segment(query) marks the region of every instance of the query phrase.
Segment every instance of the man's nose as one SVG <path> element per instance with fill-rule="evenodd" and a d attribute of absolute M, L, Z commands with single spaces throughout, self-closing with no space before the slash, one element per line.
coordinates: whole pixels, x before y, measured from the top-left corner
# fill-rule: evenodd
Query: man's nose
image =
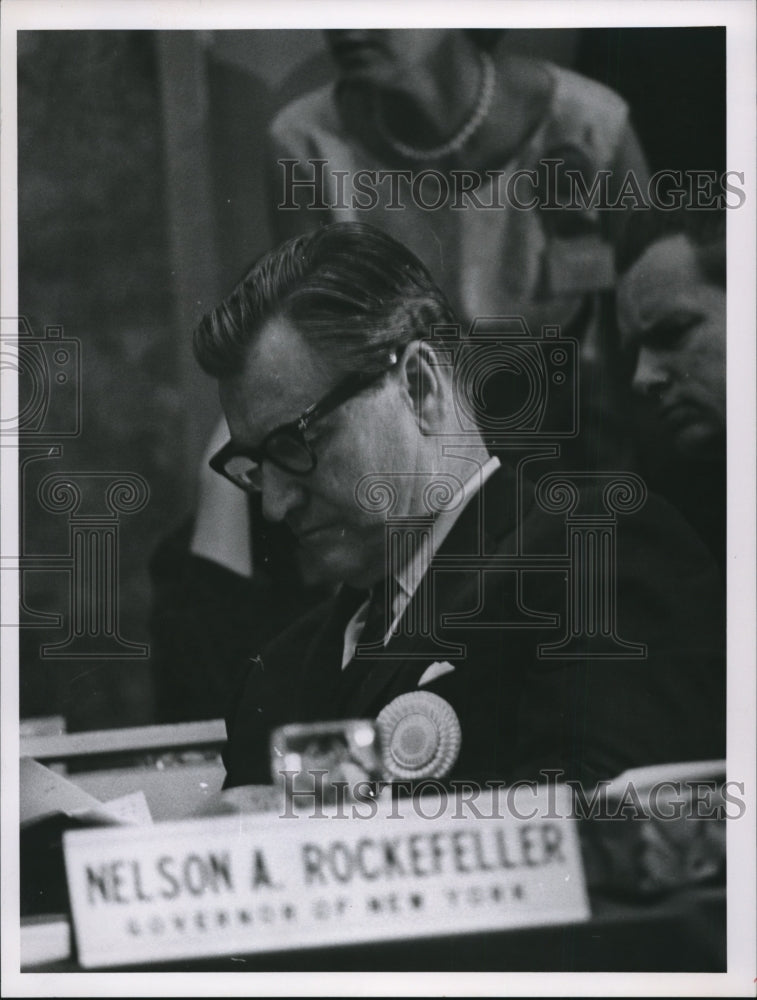
<path fill-rule="evenodd" d="M 263 516 L 268 520 L 274 522 L 283 521 L 287 514 L 303 504 L 305 497 L 305 489 L 299 477 L 280 468 L 270 461 L 266 460 L 261 465 L 261 495 Z"/>
<path fill-rule="evenodd" d="M 638 393 L 647 395 L 659 392 L 671 380 L 665 365 L 661 363 L 655 353 L 643 346 L 639 351 L 635 370 L 632 381 L 632 388 Z"/>

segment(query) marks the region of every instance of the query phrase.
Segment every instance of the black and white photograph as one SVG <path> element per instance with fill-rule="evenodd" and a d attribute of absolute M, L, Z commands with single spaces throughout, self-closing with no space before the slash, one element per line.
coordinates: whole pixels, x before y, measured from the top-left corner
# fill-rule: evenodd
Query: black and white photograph
<path fill-rule="evenodd" d="M 753 996 L 755 987 L 755 425 L 755 7 L 746 0 L 659 2 L 326 2 L 5 0 L 1 13 L 0 284 L 3 996 L 524 995 Z"/>

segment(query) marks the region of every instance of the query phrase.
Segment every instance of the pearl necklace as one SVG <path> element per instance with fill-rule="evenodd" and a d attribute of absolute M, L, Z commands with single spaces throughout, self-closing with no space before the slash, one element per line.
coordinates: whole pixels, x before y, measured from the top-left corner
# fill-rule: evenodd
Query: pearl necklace
<path fill-rule="evenodd" d="M 492 57 L 482 50 L 479 54 L 481 69 L 481 83 L 475 108 L 470 118 L 451 139 L 442 145 L 427 149 L 420 149 L 404 144 L 389 133 L 382 115 L 378 98 L 374 95 L 373 112 L 376 123 L 383 138 L 394 151 L 407 159 L 418 161 L 438 160 L 458 151 L 468 142 L 489 114 L 494 93 L 495 77 L 495 69 Z"/>

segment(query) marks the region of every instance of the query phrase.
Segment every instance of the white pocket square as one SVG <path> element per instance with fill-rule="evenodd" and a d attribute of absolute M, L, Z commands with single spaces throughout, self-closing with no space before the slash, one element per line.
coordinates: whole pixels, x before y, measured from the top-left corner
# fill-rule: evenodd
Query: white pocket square
<path fill-rule="evenodd" d="M 421 676 L 418 682 L 419 687 L 427 684 L 446 674 L 455 670 L 455 666 L 447 661 L 441 662 L 436 661 L 428 666 Z"/>

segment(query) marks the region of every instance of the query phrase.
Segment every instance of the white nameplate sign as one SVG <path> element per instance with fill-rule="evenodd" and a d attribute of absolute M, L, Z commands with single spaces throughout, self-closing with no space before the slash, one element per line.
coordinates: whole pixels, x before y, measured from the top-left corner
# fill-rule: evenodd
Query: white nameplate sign
<path fill-rule="evenodd" d="M 88 968 L 215 955 L 231 955 L 580 921 L 590 916 L 575 820 L 568 819 L 571 803 L 560 786 L 544 793 L 526 787 L 507 797 L 478 796 L 474 812 L 466 802 L 426 796 L 393 804 L 386 801 L 344 807 L 339 815 L 244 815 L 159 824 L 154 827 L 93 829 L 66 833 L 64 843 L 67 874 L 80 965 Z"/>

